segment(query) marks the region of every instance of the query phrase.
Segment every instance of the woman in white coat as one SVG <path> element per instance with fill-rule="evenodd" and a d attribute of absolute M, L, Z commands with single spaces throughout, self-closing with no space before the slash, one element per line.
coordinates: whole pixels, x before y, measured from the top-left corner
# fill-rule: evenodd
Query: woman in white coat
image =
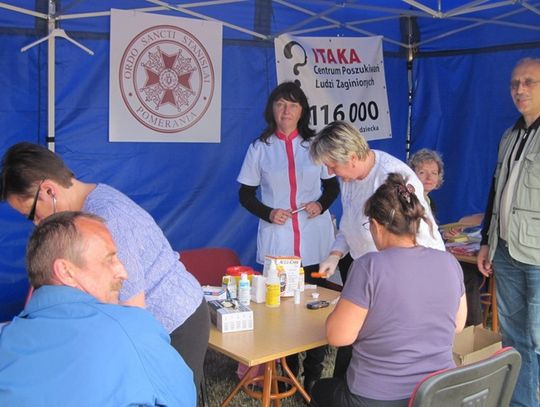
<path fill-rule="evenodd" d="M 329 174 L 324 165 L 314 163 L 309 154 L 310 142 L 315 133 L 309 126 L 310 113 L 307 98 L 301 88 L 292 82 L 285 82 L 276 87 L 271 93 L 267 102 L 264 115 L 267 126 L 262 133 L 249 147 L 237 180 L 241 184 L 239 192 L 240 203 L 250 212 L 260 219 L 257 240 L 257 263 L 264 264 L 265 256 L 297 256 L 301 257 L 306 277 L 319 268 L 319 262 L 325 258 L 331 247 L 334 240 L 334 230 L 330 214 L 327 210 L 339 193 L 339 185 L 334 176 Z M 324 347 L 309 351 L 304 364 L 304 387 L 309 391 L 313 382 L 320 377 L 324 355 Z M 297 372 L 298 358 L 289 358 L 290 369 Z M 260 199 L 256 194 L 260 186 Z"/>

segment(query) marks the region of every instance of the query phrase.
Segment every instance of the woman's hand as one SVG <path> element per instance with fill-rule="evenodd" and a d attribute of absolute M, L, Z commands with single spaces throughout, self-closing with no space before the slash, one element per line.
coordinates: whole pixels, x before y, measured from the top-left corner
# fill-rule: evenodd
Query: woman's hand
<path fill-rule="evenodd" d="M 443 233 L 443 239 L 447 240 L 448 239 L 453 238 L 459 235 L 463 232 L 463 228 L 459 228 L 454 227 L 447 229 L 443 230 L 442 235 Z"/>
<path fill-rule="evenodd" d="M 314 201 L 301 205 L 305 206 L 305 210 L 308 215 L 308 218 L 313 218 L 321 214 L 322 212 L 322 207 L 320 203 L 316 201 Z"/>
<path fill-rule="evenodd" d="M 319 272 L 324 278 L 328 278 L 332 276 L 335 272 L 337 268 L 342 255 L 341 253 L 336 251 L 332 251 L 329 255 L 327 259 L 319 263 Z"/>
<path fill-rule="evenodd" d="M 282 225 L 286 223 L 288 219 L 292 216 L 291 210 L 287 210 L 278 208 L 279 209 L 273 209 L 270 214 L 270 219 L 272 223 Z"/>

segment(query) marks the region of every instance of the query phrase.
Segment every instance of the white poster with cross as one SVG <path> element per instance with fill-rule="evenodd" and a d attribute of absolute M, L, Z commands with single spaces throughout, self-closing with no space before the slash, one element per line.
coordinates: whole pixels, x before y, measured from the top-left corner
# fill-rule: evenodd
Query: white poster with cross
<path fill-rule="evenodd" d="M 131 11 L 111 10 L 111 23 L 109 113 L 109 140 L 127 142 L 220 142 L 221 98 L 222 24 L 213 22 Z"/>

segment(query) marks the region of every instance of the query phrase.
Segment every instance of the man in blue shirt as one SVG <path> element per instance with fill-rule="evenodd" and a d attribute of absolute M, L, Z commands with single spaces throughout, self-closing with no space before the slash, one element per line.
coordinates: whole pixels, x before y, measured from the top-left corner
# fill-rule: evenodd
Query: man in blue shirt
<path fill-rule="evenodd" d="M 51 216 L 38 225 L 29 240 L 26 259 L 29 278 L 35 292 L 25 310 L 3 329 L 0 335 L 0 405 L 27 406 L 190 406 L 196 406 L 196 395 L 192 372 L 170 344 L 169 336 L 157 321 L 146 311 L 138 307 L 118 306 L 119 291 L 128 274 L 118 259 L 114 242 L 102 219 L 96 216 L 77 212 L 63 212 Z"/>

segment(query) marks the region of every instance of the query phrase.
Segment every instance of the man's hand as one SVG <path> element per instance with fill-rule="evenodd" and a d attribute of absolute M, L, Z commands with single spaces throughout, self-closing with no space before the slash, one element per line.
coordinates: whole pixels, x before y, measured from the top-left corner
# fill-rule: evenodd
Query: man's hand
<path fill-rule="evenodd" d="M 488 258 L 489 246 L 487 245 L 482 245 L 478 253 L 477 258 L 477 266 L 479 270 L 484 276 L 489 277 L 491 276 L 493 272 L 492 265 Z"/>
<path fill-rule="evenodd" d="M 323 277 L 324 278 L 328 278 L 332 276 L 335 272 L 337 268 L 339 260 L 342 257 L 336 254 L 330 254 L 327 259 L 320 263 L 319 266 L 319 272 Z"/>

